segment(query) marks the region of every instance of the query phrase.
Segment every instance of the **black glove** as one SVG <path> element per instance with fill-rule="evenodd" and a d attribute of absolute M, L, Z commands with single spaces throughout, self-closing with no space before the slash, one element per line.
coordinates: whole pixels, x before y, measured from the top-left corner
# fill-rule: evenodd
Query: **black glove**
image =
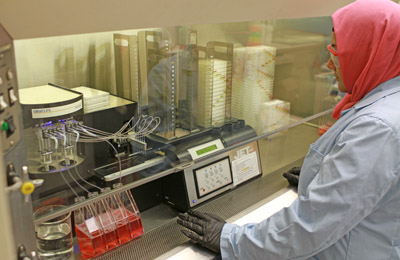
<path fill-rule="evenodd" d="M 299 178 L 301 167 L 293 167 L 287 172 L 283 173 L 283 177 L 284 177 L 288 180 L 289 184 L 297 187 L 299 182 Z"/>
<path fill-rule="evenodd" d="M 183 230 L 180 231 L 189 238 L 207 248 L 217 253 L 220 253 L 220 238 L 222 231 L 223 227 L 226 223 L 225 220 L 215 215 L 196 211 L 189 210 L 186 214 L 178 214 L 177 223 L 185 227 L 191 231 Z"/>

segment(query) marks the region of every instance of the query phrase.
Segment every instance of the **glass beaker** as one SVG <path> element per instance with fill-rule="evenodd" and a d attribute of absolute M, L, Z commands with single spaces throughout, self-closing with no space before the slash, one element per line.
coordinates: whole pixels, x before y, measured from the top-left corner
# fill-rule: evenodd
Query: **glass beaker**
<path fill-rule="evenodd" d="M 71 212 L 42 223 L 35 225 L 35 228 L 37 240 L 37 245 L 40 259 L 55 259 L 57 260 L 68 259 L 72 256 L 73 252 L 72 232 L 71 223 Z M 65 206 L 61 205 L 50 205 L 39 208 L 33 213 L 34 220 L 40 217 L 60 210 L 66 208 Z"/>

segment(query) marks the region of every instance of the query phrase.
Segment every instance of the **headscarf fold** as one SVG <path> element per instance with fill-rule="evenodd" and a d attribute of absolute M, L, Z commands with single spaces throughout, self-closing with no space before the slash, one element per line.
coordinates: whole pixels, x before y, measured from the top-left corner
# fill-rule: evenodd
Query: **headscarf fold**
<path fill-rule="evenodd" d="M 338 10 L 332 16 L 333 24 L 336 37 L 338 56 L 344 84 L 348 92 L 345 96 L 336 106 L 333 113 L 333 118 L 338 119 L 342 111 L 350 108 L 360 100 L 368 93 L 378 85 L 399 75 L 400 75 L 400 5 L 388 0 L 358 0 Z"/>

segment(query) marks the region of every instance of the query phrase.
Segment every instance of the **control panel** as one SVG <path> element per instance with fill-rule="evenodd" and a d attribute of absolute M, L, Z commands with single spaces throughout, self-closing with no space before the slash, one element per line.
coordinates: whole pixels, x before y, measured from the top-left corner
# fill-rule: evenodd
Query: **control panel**
<path fill-rule="evenodd" d="M 232 189 L 244 182 L 261 175 L 262 171 L 259 156 L 258 145 L 256 141 L 243 146 L 224 152 L 206 160 L 197 162 L 193 165 L 183 170 L 184 179 L 185 193 L 176 197 L 187 198 L 185 203 L 171 199 L 175 196 L 170 193 L 167 194 L 168 202 L 174 205 L 181 209 L 186 210 L 202 203 L 224 192 Z M 174 180 L 171 184 L 177 191 L 178 181 Z M 211 146 L 208 143 L 206 147 Z M 201 146 L 200 150 L 205 148 Z"/>
<path fill-rule="evenodd" d="M 218 161 L 201 168 L 194 170 L 196 187 L 197 189 L 197 194 L 199 198 L 200 198 L 212 192 L 231 184 L 233 180 L 230 167 L 229 158 L 225 158 L 225 159 Z"/>
<path fill-rule="evenodd" d="M 12 44 L 6 44 L 0 47 L 0 138 L 1 148 L 4 153 L 18 143 L 21 137 L 21 132 L 18 126 L 20 125 L 19 118 L 19 108 L 16 77 L 13 53 Z"/>

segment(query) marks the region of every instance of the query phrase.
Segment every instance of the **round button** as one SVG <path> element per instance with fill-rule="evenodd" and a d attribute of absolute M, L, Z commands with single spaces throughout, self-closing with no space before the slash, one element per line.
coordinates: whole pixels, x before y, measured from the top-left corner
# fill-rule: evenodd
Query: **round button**
<path fill-rule="evenodd" d="M 34 191 L 35 187 L 33 183 L 31 182 L 25 182 L 21 187 L 21 191 L 24 195 L 28 195 L 32 193 Z"/>
<path fill-rule="evenodd" d="M 7 122 L 3 122 L 1 126 L 1 130 L 6 131 L 9 129 L 9 126 Z"/>
<path fill-rule="evenodd" d="M 8 80 L 12 80 L 14 76 L 12 71 L 10 70 L 8 70 L 6 74 Z"/>

